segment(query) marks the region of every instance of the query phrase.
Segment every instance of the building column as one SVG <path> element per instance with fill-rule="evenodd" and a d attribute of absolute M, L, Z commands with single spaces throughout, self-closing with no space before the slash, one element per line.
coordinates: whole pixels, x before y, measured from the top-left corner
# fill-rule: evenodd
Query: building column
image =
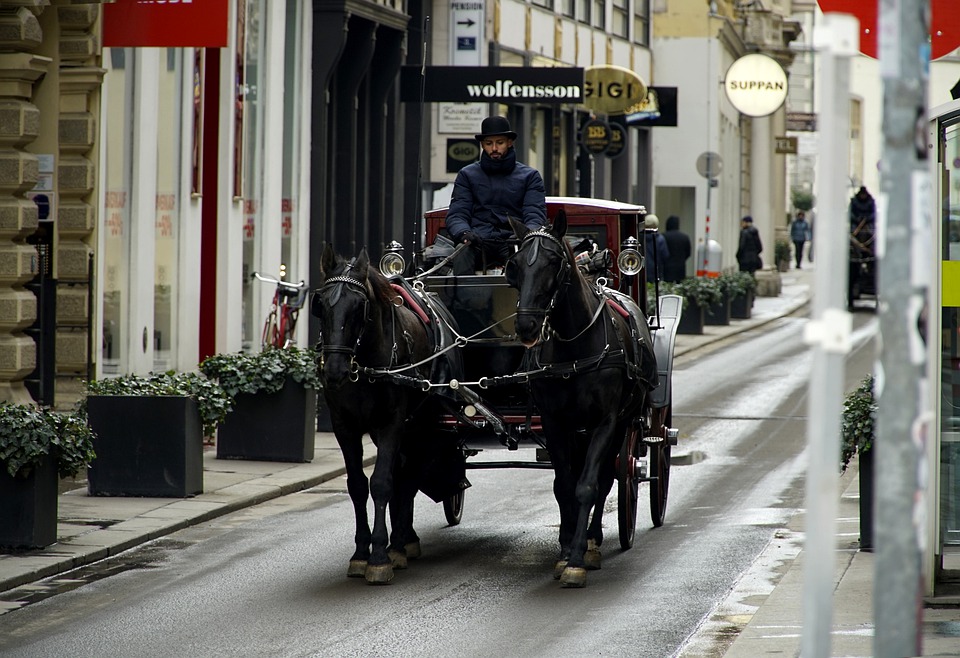
<path fill-rule="evenodd" d="M 0 400 L 25 403 L 33 401 L 22 380 L 36 368 L 36 345 L 23 331 L 36 320 L 37 311 L 36 296 L 23 287 L 38 273 L 38 258 L 36 249 L 24 241 L 37 230 L 38 210 L 36 204 L 24 194 L 35 186 L 38 179 L 38 158 L 25 150 L 38 136 L 40 125 L 40 110 L 34 102 L 34 84 L 47 73 L 50 59 L 28 52 L 37 49 L 42 40 L 42 31 L 35 15 L 26 8 L 0 9 L 0 34 L 4 35 L 0 47 L 8 52 L 0 54 Z"/>

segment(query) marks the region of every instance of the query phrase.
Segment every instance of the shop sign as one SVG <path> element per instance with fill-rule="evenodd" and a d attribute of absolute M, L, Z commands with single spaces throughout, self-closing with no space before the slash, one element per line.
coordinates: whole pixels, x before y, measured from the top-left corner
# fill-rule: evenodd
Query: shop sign
<path fill-rule="evenodd" d="M 757 53 L 744 56 L 735 61 L 727 71 L 724 82 L 724 86 L 727 97 L 737 110 L 743 114 L 753 117 L 762 117 L 770 115 L 782 106 L 787 96 L 788 86 L 786 74 L 780 64 L 770 57 Z"/>
<path fill-rule="evenodd" d="M 603 154 L 612 159 L 622 155 L 626 147 L 626 131 L 620 124 L 611 122 L 608 127 L 610 131 L 610 142 Z"/>
<path fill-rule="evenodd" d="M 581 142 L 584 148 L 592 154 L 597 155 L 603 154 L 611 144 L 612 133 L 609 124 L 604 121 L 595 119 L 589 121 L 583 126 L 581 138 Z"/>
<path fill-rule="evenodd" d="M 817 128 L 817 115 L 814 113 L 800 112 L 786 112 L 786 129 L 790 131 L 807 132 L 816 132 Z"/>
<path fill-rule="evenodd" d="M 627 109 L 643 100 L 647 92 L 646 84 L 638 75 L 629 69 L 613 65 L 587 67 L 584 71 L 584 97 L 583 104 L 587 109 L 597 112 L 608 114 L 623 114 Z"/>
<path fill-rule="evenodd" d="M 797 154 L 797 138 L 795 137 L 777 136 L 779 137 L 775 137 L 775 154 Z"/>
<path fill-rule="evenodd" d="M 678 126 L 678 89 L 674 87 L 665 87 L 649 86 L 645 98 L 625 111 L 627 125 L 654 126 Z"/>
<path fill-rule="evenodd" d="M 566 104 L 583 102 L 584 72 L 583 68 L 506 67 L 436 66 L 432 67 L 404 66 L 401 70 L 401 102 L 442 102 Z"/>
<path fill-rule="evenodd" d="M 489 109 L 486 104 L 478 103 L 438 103 L 438 132 L 442 134 L 476 134 L 483 119 L 489 115 Z"/>
<path fill-rule="evenodd" d="M 450 41 L 450 62 L 457 66 L 478 66 L 482 64 L 482 53 L 485 42 L 485 9 L 483 0 L 452 0 L 449 5 L 450 21 L 450 33 L 452 37 Z"/>
<path fill-rule="evenodd" d="M 103 45 L 109 47 L 205 47 L 218 48 L 227 46 L 228 10 L 228 0 L 158 0 L 154 1 L 134 0 L 118 0 L 102 4 L 103 20 Z"/>
<path fill-rule="evenodd" d="M 447 139 L 446 162 L 446 173 L 457 173 L 466 165 L 478 161 L 480 154 L 480 148 L 476 140 L 451 139 Z"/>

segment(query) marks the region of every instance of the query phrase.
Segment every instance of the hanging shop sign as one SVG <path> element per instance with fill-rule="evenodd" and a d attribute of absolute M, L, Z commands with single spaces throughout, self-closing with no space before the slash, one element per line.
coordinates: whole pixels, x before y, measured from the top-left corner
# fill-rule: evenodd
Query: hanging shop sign
<path fill-rule="evenodd" d="M 652 86 L 647 88 L 646 96 L 638 103 L 628 108 L 625 113 L 627 125 L 650 126 L 678 126 L 678 89 L 674 87 L 666 87 Z"/>
<path fill-rule="evenodd" d="M 168 2 L 145 2 L 141 0 L 117 0 L 102 5 L 103 19 L 103 45 L 109 47 L 205 47 L 218 48 L 227 46 L 228 0 L 215 0 Z"/>
<path fill-rule="evenodd" d="M 584 96 L 584 69 L 580 68 L 437 66 L 433 67 L 405 66 L 401 68 L 401 102 L 411 102 L 508 103 L 567 104 L 572 103 L 581 103 Z"/>
<path fill-rule="evenodd" d="M 586 108 L 595 112 L 610 114 L 623 114 L 627 109 L 643 100 L 648 92 L 645 82 L 635 73 L 629 69 L 613 65 L 587 67 L 584 71 L 584 98 L 583 103 Z"/>
<path fill-rule="evenodd" d="M 736 60 L 727 71 L 724 82 L 724 86 L 727 97 L 737 110 L 743 114 L 753 117 L 761 117 L 770 115 L 780 108 L 786 100 L 788 87 L 786 74 L 780 64 L 770 57 L 754 52 Z"/>
<path fill-rule="evenodd" d="M 595 155 L 599 155 L 604 153 L 610 145 L 612 136 L 610 125 L 606 122 L 598 119 L 593 119 L 584 124 L 581 134 L 581 144 L 588 152 Z"/>
<path fill-rule="evenodd" d="M 603 154 L 612 159 L 622 155 L 626 148 L 627 133 L 623 126 L 612 121 L 608 126 L 610 130 L 610 142 Z"/>

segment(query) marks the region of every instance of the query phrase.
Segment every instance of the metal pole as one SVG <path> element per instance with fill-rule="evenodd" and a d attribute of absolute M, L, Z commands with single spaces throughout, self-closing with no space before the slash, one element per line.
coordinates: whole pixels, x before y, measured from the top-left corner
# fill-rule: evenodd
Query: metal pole
<path fill-rule="evenodd" d="M 879 31 L 880 70 L 883 81 L 883 123 L 884 145 L 881 167 L 881 193 L 878 210 L 879 315 L 881 336 L 877 374 L 878 413 L 876 439 L 876 492 L 875 496 L 876 552 L 874 598 L 875 634 L 874 655 L 882 658 L 921 655 L 920 626 L 923 587 L 921 571 L 922 547 L 925 540 L 923 474 L 925 443 L 920 403 L 925 367 L 925 350 L 920 330 L 923 321 L 928 283 L 926 264 L 934 256 L 931 242 L 930 181 L 926 163 L 926 94 L 929 57 L 929 1 L 882 0 L 880 4 Z"/>
<path fill-rule="evenodd" d="M 821 66 L 822 103 L 819 126 L 819 160 L 816 184 L 819 213 L 814 240 L 818 263 L 815 271 L 812 318 L 806 327 L 806 341 L 812 345 L 813 359 L 809 393 L 807 436 L 809 460 L 806 478 L 806 505 L 807 513 L 804 564 L 802 654 L 805 658 L 826 658 L 830 656 L 836 543 L 836 519 L 839 507 L 839 455 L 845 357 L 850 348 L 851 316 L 845 309 L 848 231 L 846 218 L 848 155 L 850 59 L 858 50 L 858 21 L 850 15 L 830 13 L 814 32 L 814 40 Z"/>

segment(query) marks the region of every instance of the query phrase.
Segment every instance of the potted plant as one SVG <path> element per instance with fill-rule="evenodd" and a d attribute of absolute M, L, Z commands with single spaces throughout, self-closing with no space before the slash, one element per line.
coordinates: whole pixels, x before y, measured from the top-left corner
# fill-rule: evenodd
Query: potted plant
<path fill-rule="evenodd" d="M 96 436 L 94 444 L 97 456 L 88 472 L 88 490 L 91 495 L 120 495 L 166 497 L 187 497 L 203 491 L 203 437 L 211 435 L 229 410 L 230 399 L 216 383 L 197 373 L 165 372 L 145 376 L 129 375 L 88 382 L 86 396 L 80 401 L 80 411 L 85 414 Z"/>
<path fill-rule="evenodd" d="M 791 255 L 791 248 L 789 242 L 783 239 L 776 239 L 774 246 L 774 255 L 776 266 L 780 272 L 788 272 Z"/>
<path fill-rule="evenodd" d="M 720 293 L 720 299 L 708 305 L 705 314 L 705 324 L 708 325 L 720 326 L 729 325 L 731 317 L 731 307 L 732 301 L 735 291 L 734 289 L 735 281 L 730 274 L 722 273 L 714 279 Z"/>
<path fill-rule="evenodd" d="M 756 279 L 749 272 L 733 272 L 723 273 L 719 278 L 720 283 L 725 289 L 730 299 L 730 318 L 737 319 L 750 319 L 757 286 Z"/>
<path fill-rule="evenodd" d="M 667 294 L 677 294 L 684 298 L 684 309 L 677 329 L 680 334 L 702 334 L 705 321 L 706 309 L 712 305 L 722 301 L 722 294 L 716 279 L 707 277 L 688 277 L 679 282 L 671 284 L 667 290 L 660 289 Z"/>
<path fill-rule="evenodd" d="M 860 548 L 864 551 L 873 551 L 874 460 L 873 447 L 877 407 L 874 395 L 874 375 L 867 375 L 853 392 L 846 396 L 843 406 L 841 432 L 841 471 L 845 471 L 854 455 L 858 456 L 859 461 L 860 511 Z"/>
<path fill-rule="evenodd" d="M 232 410 L 218 429 L 217 444 L 217 457 L 273 461 L 307 462 L 312 460 L 317 422 L 317 392 L 320 387 L 317 370 L 315 349 L 288 348 L 268 348 L 256 354 L 239 353 L 214 355 L 204 360 L 199 368 L 207 377 L 216 380 L 232 401 Z"/>
<path fill-rule="evenodd" d="M 84 420 L 71 413 L 59 413 L 41 406 L 0 402 L 0 501 L 0 548 L 42 548 L 55 542 L 57 530 L 58 477 L 72 477 L 89 465 L 94 458 L 93 435 Z"/>

